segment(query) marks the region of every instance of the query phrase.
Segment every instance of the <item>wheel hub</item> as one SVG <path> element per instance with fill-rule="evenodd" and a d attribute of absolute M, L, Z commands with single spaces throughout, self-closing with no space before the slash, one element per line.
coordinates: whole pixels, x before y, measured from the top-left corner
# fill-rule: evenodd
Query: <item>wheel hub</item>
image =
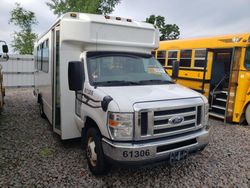
<path fill-rule="evenodd" d="M 95 141 L 94 143 L 93 137 L 91 137 L 88 139 L 87 152 L 87 156 L 92 165 L 92 166 L 96 166 L 97 159 L 97 155 L 95 149 L 96 145 L 95 147 Z"/>

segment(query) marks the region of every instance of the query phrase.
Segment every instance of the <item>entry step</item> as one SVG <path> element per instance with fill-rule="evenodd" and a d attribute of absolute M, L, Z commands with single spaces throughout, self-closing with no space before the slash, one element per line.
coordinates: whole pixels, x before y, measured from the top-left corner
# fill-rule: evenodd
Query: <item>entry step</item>
<path fill-rule="evenodd" d="M 222 98 L 216 98 L 215 100 L 226 102 L 227 102 L 227 100 Z"/>
<path fill-rule="evenodd" d="M 214 105 L 210 106 L 213 108 L 221 109 L 222 110 L 226 110 L 226 108 L 222 106 Z"/>
<path fill-rule="evenodd" d="M 223 115 L 212 112 L 209 112 L 209 115 L 215 117 L 222 119 L 224 119 L 224 116 Z"/>

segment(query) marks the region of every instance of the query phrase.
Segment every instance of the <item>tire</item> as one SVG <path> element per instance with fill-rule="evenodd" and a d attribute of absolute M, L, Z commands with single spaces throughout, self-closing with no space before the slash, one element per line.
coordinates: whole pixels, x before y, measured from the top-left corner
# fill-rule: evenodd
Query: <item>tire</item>
<path fill-rule="evenodd" d="M 89 168 L 93 175 L 102 175 L 107 173 L 110 169 L 106 160 L 105 159 L 102 147 L 101 139 L 101 135 L 99 131 L 95 128 L 89 128 L 86 133 L 86 139 L 85 146 L 86 156 Z"/>
<path fill-rule="evenodd" d="M 249 103 L 246 109 L 245 114 L 246 120 L 249 126 L 250 124 L 250 103 Z"/>
<path fill-rule="evenodd" d="M 45 119 L 46 117 L 45 113 L 44 112 L 43 103 L 41 101 L 39 104 L 39 108 L 40 116 Z"/>

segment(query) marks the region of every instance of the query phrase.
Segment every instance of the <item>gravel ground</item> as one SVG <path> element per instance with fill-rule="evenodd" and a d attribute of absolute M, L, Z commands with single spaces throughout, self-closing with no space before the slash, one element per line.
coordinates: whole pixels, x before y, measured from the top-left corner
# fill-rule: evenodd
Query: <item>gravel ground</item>
<path fill-rule="evenodd" d="M 250 187 L 250 128 L 241 126 L 229 125 L 225 125 L 220 121 L 210 120 L 211 127 L 211 141 L 208 147 L 202 152 L 192 156 L 186 160 L 178 163 L 171 167 L 165 164 L 139 168 L 122 168 L 114 167 L 107 176 L 96 177 L 91 174 L 87 167 L 87 162 L 80 147 L 80 140 L 62 142 L 57 135 L 53 133 L 50 124 L 45 120 L 40 117 L 36 100 L 32 94 L 32 89 L 8 89 L 6 93 L 6 98 L 4 110 L 0 116 L 0 187 L 106 187 L 211 187 Z"/>

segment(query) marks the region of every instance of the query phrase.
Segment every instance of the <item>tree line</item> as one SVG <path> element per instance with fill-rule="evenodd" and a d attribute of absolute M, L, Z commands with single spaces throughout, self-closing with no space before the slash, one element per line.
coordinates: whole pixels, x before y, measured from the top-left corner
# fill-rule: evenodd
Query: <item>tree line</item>
<path fill-rule="evenodd" d="M 32 54 L 33 52 L 34 43 L 38 35 L 33 31 L 33 27 L 38 23 L 34 12 L 27 10 L 22 7 L 20 3 L 16 3 L 14 9 L 10 13 L 10 18 L 9 23 L 13 24 L 19 28 L 19 31 L 14 31 L 14 38 L 11 45 L 14 51 L 20 54 Z M 51 0 L 45 3 L 53 12 L 58 17 L 67 12 L 79 12 L 108 15 L 114 11 L 115 6 L 119 4 L 122 0 L 63 0 L 65 1 L 59 0 Z M 159 28 L 160 34 L 160 40 L 169 40 L 178 39 L 180 34 L 179 27 L 175 24 L 166 24 L 163 16 L 150 15 L 145 21 L 145 22 L 153 24 Z"/>

